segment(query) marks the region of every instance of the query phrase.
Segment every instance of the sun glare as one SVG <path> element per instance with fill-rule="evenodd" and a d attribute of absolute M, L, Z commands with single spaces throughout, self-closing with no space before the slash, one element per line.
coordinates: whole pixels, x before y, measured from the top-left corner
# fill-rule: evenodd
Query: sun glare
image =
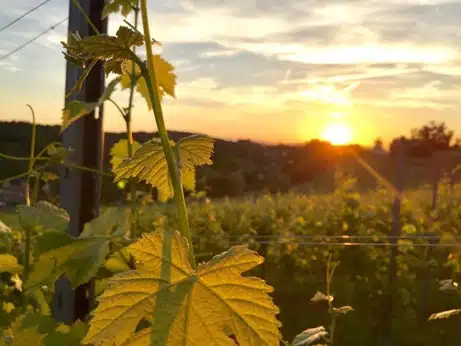
<path fill-rule="evenodd" d="M 323 139 L 329 142 L 334 145 L 344 145 L 350 143 L 352 139 L 352 131 L 350 127 L 342 123 L 329 123 L 325 129 L 322 135 Z"/>

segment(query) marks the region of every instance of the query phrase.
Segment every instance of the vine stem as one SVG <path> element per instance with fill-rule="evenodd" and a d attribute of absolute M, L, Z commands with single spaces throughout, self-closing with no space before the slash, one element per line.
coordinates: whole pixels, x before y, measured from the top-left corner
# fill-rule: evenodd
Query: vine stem
<path fill-rule="evenodd" d="M 30 207 L 31 204 L 30 188 L 31 178 L 31 173 L 32 173 L 35 161 L 36 131 L 36 118 L 35 113 L 32 107 L 28 103 L 26 106 L 31 110 L 32 120 L 32 133 L 30 147 L 30 159 L 28 167 L 26 182 L 25 195 L 25 204 Z M 28 224 L 24 227 L 25 235 L 24 233 L 25 243 L 23 265 L 22 280 L 27 281 L 30 270 L 31 241 L 31 228 Z M 36 203 L 36 195 L 38 195 L 39 180 L 37 178 L 34 185 L 34 203 Z M 25 293 L 22 300 L 23 308 L 27 308 L 28 302 L 28 297 Z"/>
<path fill-rule="evenodd" d="M 25 202 L 28 207 L 31 203 L 30 198 L 30 175 L 33 169 L 35 152 L 36 136 L 36 120 L 35 113 L 33 109 L 30 105 L 25 105 L 31 110 L 32 120 L 32 133 L 30 147 L 30 158 L 28 170 L 28 176 L 26 180 L 25 197 Z"/>
<path fill-rule="evenodd" d="M 177 160 L 170 143 L 164 120 L 157 84 L 154 65 L 152 48 L 147 9 L 147 0 L 140 0 L 143 29 L 144 33 L 147 59 L 147 71 L 143 64 L 139 65 L 146 81 L 159 134 L 162 146 L 166 160 L 174 192 L 174 198 L 177 206 L 179 217 L 179 226 L 181 234 L 186 238 L 189 246 L 189 258 L 192 268 L 196 269 L 196 262 L 193 247 L 186 205 L 182 183 L 182 179 Z"/>
<path fill-rule="evenodd" d="M 132 64 L 131 79 L 130 92 L 129 96 L 127 112 L 124 118 L 126 123 L 127 137 L 127 153 L 130 158 L 133 154 L 133 142 L 134 144 L 132 129 L 132 109 L 133 105 L 134 93 L 136 82 L 136 67 L 135 63 Z M 137 204 L 136 187 L 136 183 L 132 178 L 129 182 L 129 186 L 131 198 L 131 204 L 130 219 L 131 223 L 130 227 L 131 239 L 135 240 L 137 229 Z M 134 30 L 138 31 L 137 30 L 139 17 L 139 0 L 136 3 L 134 10 Z M 136 54 L 136 46 L 133 46 L 133 54 Z"/>

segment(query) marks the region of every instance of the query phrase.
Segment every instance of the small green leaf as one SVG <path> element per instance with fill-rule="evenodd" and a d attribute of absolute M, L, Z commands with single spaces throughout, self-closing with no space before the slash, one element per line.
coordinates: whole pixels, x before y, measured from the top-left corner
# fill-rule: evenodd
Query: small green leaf
<path fill-rule="evenodd" d="M 119 12 L 119 11 L 121 7 L 121 12 L 122 16 L 127 17 L 131 12 L 134 8 L 136 6 L 137 0 L 109 0 L 104 7 L 103 12 L 103 18 L 107 17 L 110 14 Z"/>
<path fill-rule="evenodd" d="M 87 102 L 76 100 L 74 100 L 68 103 L 62 112 L 62 119 L 61 132 L 65 130 L 68 127 L 74 122 L 86 115 L 89 114 L 106 101 L 110 98 L 116 87 L 120 81 L 120 78 L 115 78 L 109 83 L 104 92 L 101 96 L 97 102 Z"/>
<path fill-rule="evenodd" d="M 173 196 L 173 191 L 171 181 L 169 177 L 167 164 L 161 143 L 157 137 L 145 143 L 135 152 L 133 156 L 123 161 L 114 171 L 116 176 L 114 182 L 135 177 L 140 181 L 145 181 L 158 189 L 160 194 L 165 200 Z M 214 140 L 209 137 L 202 135 L 193 135 L 180 140 L 175 144 L 170 144 L 177 149 L 179 154 L 179 162 L 181 169 L 182 178 L 185 183 L 183 187 L 195 187 L 195 166 L 207 164 L 211 164 L 211 155 L 213 151 Z"/>
<path fill-rule="evenodd" d="M 429 318 L 429 320 L 442 319 L 446 319 L 460 314 L 461 313 L 461 309 L 453 309 L 451 310 L 445 311 L 437 313 L 431 314 Z"/>
<path fill-rule="evenodd" d="M 41 178 L 45 183 L 51 181 L 53 181 L 59 179 L 59 178 L 56 174 L 52 172 L 45 171 L 41 173 Z"/>
<path fill-rule="evenodd" d="M 13 274 L 17 274 L 17 273 L 21 272 L 22 268 L 19 264 L 17 258 L 11 255 L 7 254 L 0 254 L 0 273 L 4 273 L 5 272 Z"/>
<path fill-rule="evenodd" d="M 22 227 L 29 227 L 33 228 L 40 227 L 46 231 L 64 231 L 66 230 L 70 219 L 68 214 L 65 210 L 54 205 L 46 201 L 40 201 L 34 206 L 30 206 L 22 205 L 17 208 L 19 215 L 19 221 Z"/>
<path fill-rule="evenodd" d="M 133 53 L 130 49 L 134 46 L 140 46 L 144 44 L 144 39 L 143 35 L 125 26 L 120 26 L 115 36 L 105 35 L 98 35 L 88 36 L 80 40 L 79 43 L 83 52 L 84 52 L 93 59 L 110 60 L 118 60 L 121 62 L 125 59 L 133 59 Z"/>
<path fill-rule="evenodd" d="M 126 139 L 122 139 L 113 145 L 110 151 L 110 155 L 111 157 L 110 162 L 112 166 L 112 170 L 119 166 L 121 162 L 125 159 L 129 157 L 128 152 L 128 142 Z M 132 145 L 133 153 L 141 147 L 140 143 L 136 141 L 133 141 Z"/>
<path fill-rule="evenodd" d="M 302 332 L 296 336 L 291 345 L 294 346 L 305 346 L 312 345 L 320 340 L 324 338 L 328 335 L 328 333 L 323 326 L 307 329 Z"/>
<path fill-rule="evenodd" d="M 352 307 L 350 306 L 343 306 L 339 308 L 333 308 L 333 311 L 338 314 L 348 314 L 346 313 L 350 312 L 354 311 Z"/>
<path fill-rule="evenodd" d="M 311 299 L 312 302 L 320 302 L 324 301 L 327 302 L 331 302 L 334 300 L 333 296 L 329 296 L 324 294 L 324 293 L 317 291 L 313 297 Z"/>

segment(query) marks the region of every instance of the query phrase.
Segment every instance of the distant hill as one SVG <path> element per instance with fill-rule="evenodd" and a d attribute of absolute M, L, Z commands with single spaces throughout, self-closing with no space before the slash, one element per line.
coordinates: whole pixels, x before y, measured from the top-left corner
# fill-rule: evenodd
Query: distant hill
<path fill-rule="evenodd" d="M 265 145 L 247 140 L 231 141 L 216 139 L 213 165 L 202 167 L 198 170 L 197 189 L 208 191 L 208 195 L 217 197 L 226 196 L 236 196 L 251 192 L 284 192 L 290 189 L 312 189 L 329 191 L 334 187 L 333 174 L 339 169 L 348 171 L 358 178 L 361 185 L 365 188 L 372 188 L 376 186 L 376 180 L 364 166 L 350 152 L 354 152 L 386 179 L 392 181 L 393 177 L 393 159 L 384 152 L 375 153 L 356 145 L 344 147 L 334 147 L 328 143 L 316 140 L 301 145 Z M 21 157 L 28 156 L 31 130 L 31 124 L 24 122 L 0 122 L 0 151 L 7 154 Z M 52 141 L 59 141 L 59 126 L 38 125 L 37 130 L 37 151 Z M 27 163 L 23 161 L 0 160 L 0 179 L 15 175 L 27 170 Z M 104 142 L 105 169 L 109 170 L 109 151 L 113 144 L 126 136 L 122 133 L 106 132 Z M 424 168 L 417 172 L 407 169 L 406 174 L 410 174 L 409 184 L 414 185 L 428 181 Z M 118 192 L 110 181 L 105 183 L 103 195 L 110 200 L 116 196 Z M 149 140 L 156 134 L 144 132 L 135 132 L 134 139 L 142 143 Z M 170 131 L 169 134 L 173 141 L 192 133 Z"/>

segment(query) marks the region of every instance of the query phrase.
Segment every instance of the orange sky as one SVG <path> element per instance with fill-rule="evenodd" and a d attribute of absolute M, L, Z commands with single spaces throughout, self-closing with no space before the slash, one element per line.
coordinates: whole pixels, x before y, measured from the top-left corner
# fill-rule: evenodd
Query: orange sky
<path fill-rule="evenodd" d="M 164 106 L 169 129 L 206 133 L 213 136 L 231 139 L 244 138 L 273 143 L 292 143 L 322 136 L 328 124 L 340 121 L 351 127 L 353 143 L 371 144 L 375 138 L 382 137 L 386 142 L 432 120 L 443 121 L 458 133 L 461 129 L 460 104 L 461 79 L 460 26 L 461 1 L 436 0 L 426 3 L 420 1 L 372 0 L 365 2 L 336 1 L 330 2 L 286 0 L 283 4 L 279 1 L 239 0 L 227 3 L 216 0 L 174 0 L 161 4 L 150 1 L 153 36 L 164 44 L 162 55 L 174 64 L 178 78 L 177 100 L 167 99 Z M 40 123 L 58 124 L 64 99 L 64 62 L 59 41 L 65 38 L 67 23 L 58 27 L 29 46 L 6 59 L 0 60 L 0 120 L 30 120 L 26 102 L 35 107 Z M 0 57 L 67 15 L 67 2 L 55 0 L 0 33 Z M 133 130 L 155 131 L 155 124 L 142 99 L 136 98 Z M 16 0 L 7 11 L 0 11 L 0 27 L 37 4 L 35 0 Z M 123 121 L 111 105 L 106 105 L 105 128 L 109 131 L 124 131 Z M 110 19 L 110 33 L 114 32 L 122 20 L 116 16 Z M 127 97 L 119 92 L 116 97 L 124 106 Z"/>

